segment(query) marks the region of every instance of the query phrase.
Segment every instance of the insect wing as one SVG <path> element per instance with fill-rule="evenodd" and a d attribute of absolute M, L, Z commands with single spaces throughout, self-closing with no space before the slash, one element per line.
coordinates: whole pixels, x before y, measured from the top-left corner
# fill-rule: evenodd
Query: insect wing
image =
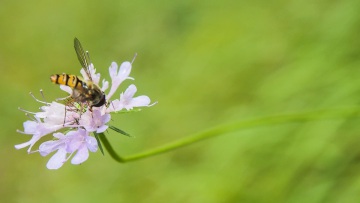
<path fill-rule="evenodd" d="M 79 61 L 82 67 L 85 71 L 89 79 L 92 81 L 91 73 L 89 69 L 91 63 L 90 58 L 88 52 L 85 52 L 80 42 L 76 37 L 74 40 L 74 47 Z"/>

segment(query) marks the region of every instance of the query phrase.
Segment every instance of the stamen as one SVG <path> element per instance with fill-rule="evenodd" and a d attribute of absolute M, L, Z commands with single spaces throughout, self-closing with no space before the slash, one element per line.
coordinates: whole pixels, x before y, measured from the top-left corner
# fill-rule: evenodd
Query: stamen
<path fill-rule="evenodd" d="M 63 163 L 67 162 L 72 156 L 75 152 L 75 151 L 71 153 L 70 153 L 66 159 L 65 158 L 65 162 L 64 160 Z"/>
<path fill-rule="evenodd" d="M 41 93 L 43 99 L 47 105 L 50 105 L 46 100 L 42 89 L 40 89 L 40 93 Z"/>
<path fill-rule="evenodd" d="M 20 107 L 18 107 L 18 110 L 20 110 L 26 113 L 32 114 L 36 114 L 36 113 L 25 110 Z"/>
<path fill-rule="evenodd" d="M 27 113 L 24 114 L 29 118 L 29 119 L 33 121 L 38 121 L 33 117 L 32 117 Z"/>
<path fill-rule="evenodd" d="M 39 152 L 39 150 L 34 150 L 36 151 L 28 151 L 28 154 Z"/>
<path fill-rule="evenodd" d="M 22 131 L 17 129 L 16 132 L 24 134 L 26 134 L 26 133 Z"/>
<path fill-rule="evenodd" d="M 131 62 L 132 65 L 134 61 L 137 56 L 137 53 L 135 53 L 135 54 L 132 61 Z"/>
<path fill-rule="evenodd" d="M 158 101 L 157 101 L 152 104 L 148 105 L 148 107 L 150 107 L 158 103 Z"/>
<path fill-rule="evenodd" d="M 33 92 L 28 93 L 33 97 L 33 99 L 40 103 L 46 104 L 47 106 L 47 103 L 39 100 L 31 93 Z"/>

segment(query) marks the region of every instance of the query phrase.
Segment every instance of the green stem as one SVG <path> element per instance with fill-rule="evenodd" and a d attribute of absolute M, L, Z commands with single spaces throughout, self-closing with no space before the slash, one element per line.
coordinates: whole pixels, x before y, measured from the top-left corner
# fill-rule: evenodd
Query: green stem
<path fill-rule="evenodd" d="M 112 157 L 117 161 L 122 163 L 137 160 L 156 155 L 176 149 L 199 141 L 209 138 L 227 133 L 259 126 L 265 126 L 285 123 L 296 122 L 301 122 L 317 120 L 338 118 L 342 118 L 355 117 L 359 116 L 360 110 L 357 106 L 352 108 L 326 110 L 322 110 L 300 113 L 277 115 L 270 116 L 246 120 L 220 126 L 194 134 L 176 141 L 166 144 L 162 146 L 132 155 L 126 157 L 122 157 L 116 154 L 116 153 L 103 133 L 99 134 L 99 137 L 104 146 Z"/>

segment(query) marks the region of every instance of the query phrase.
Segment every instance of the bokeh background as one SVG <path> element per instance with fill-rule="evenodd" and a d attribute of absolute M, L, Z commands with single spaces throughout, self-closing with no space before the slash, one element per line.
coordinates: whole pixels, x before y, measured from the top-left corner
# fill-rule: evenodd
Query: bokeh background
<path fill-rule="evenodd" d="M 333 1 L 97 1 L 20 1 L 0 0 L 0 83 L 1 87 L 0 112 L 0 192 L 1 202 L 20 202 L 24 203 L 47 202 L 169 202 L 211 203 L 226 202 L 315 202 L 360 202 L 360 119 L 340 119 L 301 123 L 292 123 L 251 129 L 209 139 L 171 152 L 130 163 L 120 164 L 111 159 L 108 154 L 92 153 L 85 163 L 78 166 L 67 163 L 59 170 L 53 171 L 45 167 L 50 156 L 42 157 L 38 154 L 27 154 L 26 149 L 15 150 L 14 145 L 28 141 L 30 137 L 15 132 L 27 118 L 17 107 L 37 111 L 40 105 L 29 96 L 30 91 L 40 98 L 39 90 L 43 89 L 48 100 L 66 96 L 58 87 L 50 83 L 49 76 L 55 73 L 78 73 L 80 67 L 73 48 L 73 38 L 78 37 L 85 48 L 90 51 L 93 63 L 102 76 L 109 79 L 108 68 L 112 61 L 120 62 L 131 59 L 138 52 L 131 75 L 137 80 L 124 82 L 122 90 L 134 82 L 138 88 L 138 95 L 145 94 L 159 103 L 138 113 L 113 116 L 113 124 L 136 137 L 130 138 L 110 132 L 108 137 L 119 154 L 129 155 L 179 139 L 193 133 L 218 125 L 245 119 L 275 114 L 356 105 L 360 102 L 360 34 L 360 1 L 353 0 Z"/>

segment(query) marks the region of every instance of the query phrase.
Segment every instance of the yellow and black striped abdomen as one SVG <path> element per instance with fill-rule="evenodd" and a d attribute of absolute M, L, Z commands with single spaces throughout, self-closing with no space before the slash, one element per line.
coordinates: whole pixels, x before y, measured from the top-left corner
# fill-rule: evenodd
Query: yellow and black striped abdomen
<path fill-rule="evenodd" d="M 56 84 L 69 86 L 70 87 L 73 89 L 81 88 L 83 85 L 83 81 L 76 76 L 77 75 L 63 74 L 55 74 L 50 77 L 51 81 L 52 82 Z"/>

